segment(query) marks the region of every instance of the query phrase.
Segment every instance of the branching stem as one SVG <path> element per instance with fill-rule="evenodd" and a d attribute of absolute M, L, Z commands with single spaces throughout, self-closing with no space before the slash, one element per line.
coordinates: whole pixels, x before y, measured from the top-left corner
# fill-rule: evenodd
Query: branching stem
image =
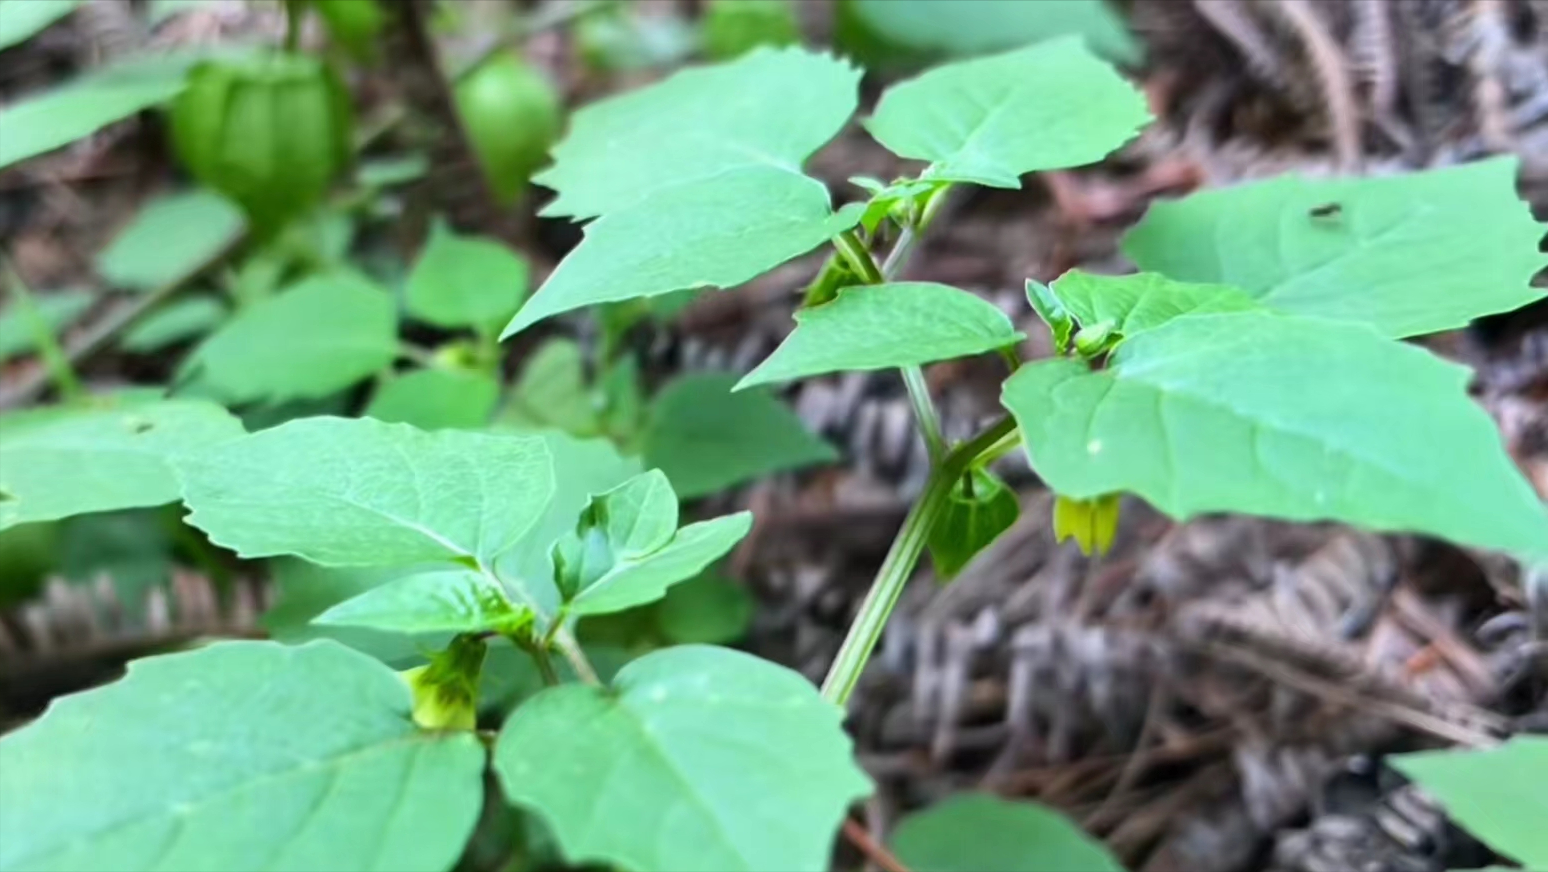
<path fill-rule="evenodd" d="M 924 549 L 931 528 L 946 504 L 956 480 L 964 474 L 980 456 L 1014 433 L 1015 423 L 1006 416 L 977 436 L 953 449 L 940 464 L 933 468 L 921 496 L 909 512 L 823 683 L 822 696 L 842 706 L 851 694 L 898 598 Z"/>

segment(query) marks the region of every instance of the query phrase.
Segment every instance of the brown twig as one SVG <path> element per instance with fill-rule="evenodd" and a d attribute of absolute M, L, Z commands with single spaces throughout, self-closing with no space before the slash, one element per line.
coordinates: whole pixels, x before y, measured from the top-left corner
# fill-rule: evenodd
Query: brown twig
<path fill-rule="evenodd" d="M 856 820 L 846 817 L 842 831 L 846 839 L 866 857 L 868 861 L 886 872 L 910 872 L 888 849 L 873 839 L 868 831 Z"/>

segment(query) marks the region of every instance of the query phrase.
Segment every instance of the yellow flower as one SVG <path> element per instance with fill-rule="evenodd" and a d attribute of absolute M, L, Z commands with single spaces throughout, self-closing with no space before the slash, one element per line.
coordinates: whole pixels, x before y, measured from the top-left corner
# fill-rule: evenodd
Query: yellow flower
<path fill-rule="evenodd" d="M 1078 500 L 1059 495 L 1056 499 L 1053 518 L 1056 541 L 1061 542 L 1073 536 L 1082 553 L 1088 555 L 1094 553 L 1103 554 L 1110 550 L 1116 535 L 1119 517 L 1120 494 L 1107 494 L 1088 500 Z"/>
<path fill-rule="evenodd" d="M 487 645 L 476 637 L 461 635 L 454 639 L 447 649 L 432 656 L 429 664 L 398 673 L 410 686 L 413 696 L 412 718 L 418 726 L 427 730 L 473 730 L 476 723 L 476 704 L 479 675 Z"/>

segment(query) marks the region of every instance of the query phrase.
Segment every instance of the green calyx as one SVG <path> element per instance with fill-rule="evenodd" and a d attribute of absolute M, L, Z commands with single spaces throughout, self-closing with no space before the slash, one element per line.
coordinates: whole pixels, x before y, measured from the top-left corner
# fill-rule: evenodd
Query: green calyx
<path fill-rule="evenodd" d="M 188 85 L 171 108 L 172 136 L 179 158 L 195 178 L 241 205 L 260 236 L 270 236 L 317 204 L 350 158 L 351 111 L 346 90 L 334 71 L 323 62 L 305 55 L 275 52 L 244 61 L 210 61 L 192 69 Z"/>

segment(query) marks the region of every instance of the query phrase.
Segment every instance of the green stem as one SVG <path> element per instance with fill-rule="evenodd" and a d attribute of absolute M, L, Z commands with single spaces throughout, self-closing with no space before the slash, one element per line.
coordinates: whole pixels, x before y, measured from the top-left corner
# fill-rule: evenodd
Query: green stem
<path fill-rule="evenodd" d="M 548 650 L 538 645 L 533 645 L 525 648 L 537 668 L 545 686 L 551 687 L 560 685 L 561 681 Z"/>
<path fill-rule="evenodd" d="M 555 637 L 557 646 L 579 678 L 585 683 L 592 686 L 602 686 L 597 673 L 577 641 L 569 631 L 561 629 Z"/>
<path fill-rule="evenodd" d="M 862 277 L 866 284 L 883 284 L 886 280 L 883 271 L 877 264 L 865 243 L 861 241 L 856 233 L 851 229 L 846 230 L 833 238 L 835 246 L 856 274 Z"/>
<path fill-rule="evenodd" d="M 841 706 L 846 703 L 858 680 L 904 587 L 925 547 L 929 532 L 950 497 L 955 481 L 967 471 L 976 459 L 1014 431 L 1014 421 L 1006 416 L 972 439 L 952 450 L 941 463 L 933 468 L 922 495 L 909 512 L 831 666 L 822 686 L 822 697 Z"/>
<path fill-rule="evenodd" d="M 39 311 L 29 288 L 7 261 L 4 265 L 4 274 L 11 287 L 16 303 L 27 323 L 47 375 L 54 383 L 62 399 L 69 401 L 85 397 L 85 389 L 51 327 Z"/>
<path fill-rule="evenodd" d="M 925 440 L 932 466 L 939 466 L 946 455 L 946 445 L 937 413 L 930 396 L 928 386 L 921 367 L 914 365 L 900 368 L 916 419 Z"/>

